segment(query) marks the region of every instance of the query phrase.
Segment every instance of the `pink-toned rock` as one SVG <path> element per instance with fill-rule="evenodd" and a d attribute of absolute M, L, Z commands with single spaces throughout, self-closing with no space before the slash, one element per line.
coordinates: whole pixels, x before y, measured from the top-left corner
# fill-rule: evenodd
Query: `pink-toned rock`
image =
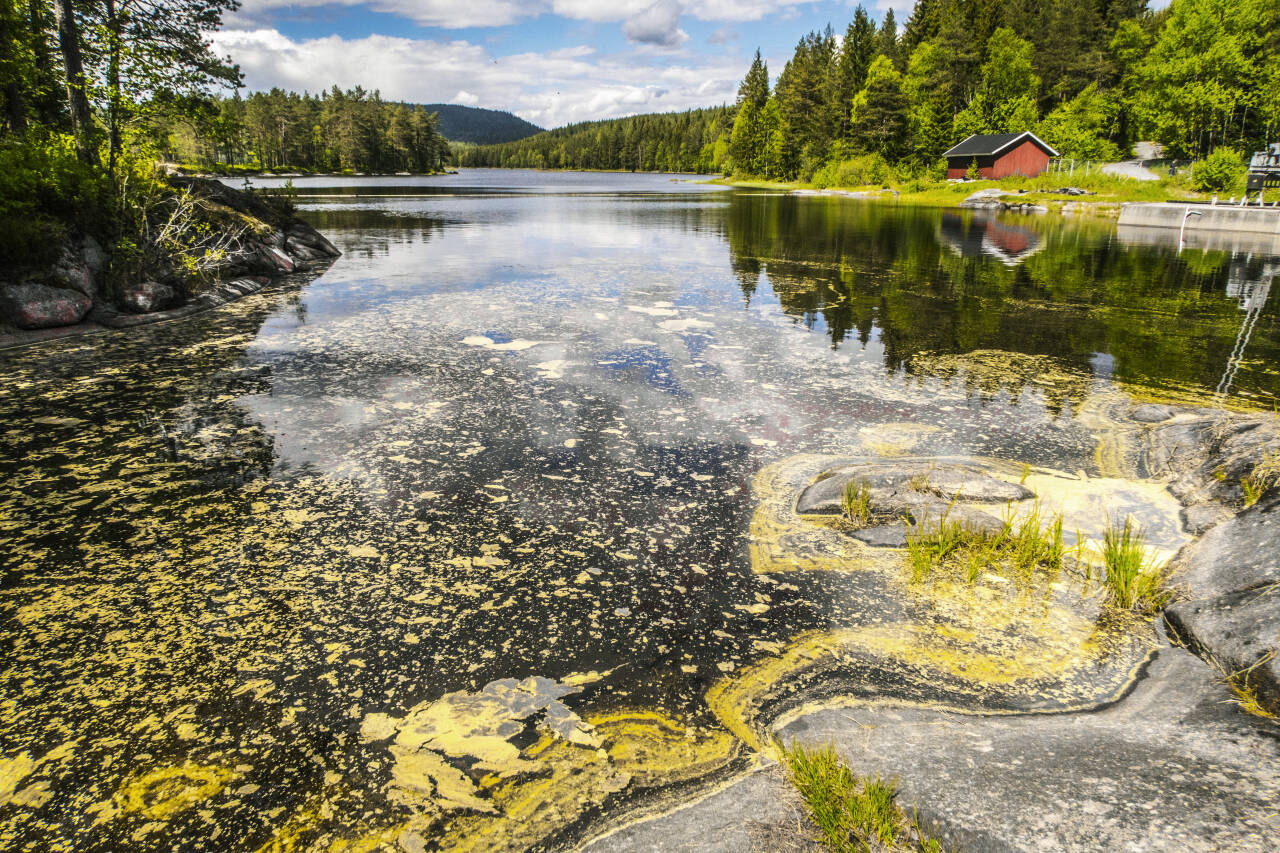
<path fill-rule="evenodd" d="M 26 283 L 25 284 L 0 286 L 0 301 L 16 326 L 25 329 L 34 329 L 72 325 L 81 321 L 92 306 L 92 300 L 86 295 L 74 290 L 51 287 L 42 284 Z"/>
<path fill-rule="evenodd" d="M 171 286 L 151 281 L 147 281 L 128 287 L 123 291 L 120 301 L 121 307 L 134 313 L 143 314 L 161 310 L 173 304 L 177 299 L 177 293 Z"/>

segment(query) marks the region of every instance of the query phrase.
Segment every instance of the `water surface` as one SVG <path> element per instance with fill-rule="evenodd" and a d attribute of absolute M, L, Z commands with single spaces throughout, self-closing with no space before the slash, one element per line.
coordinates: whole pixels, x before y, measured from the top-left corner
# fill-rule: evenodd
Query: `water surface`
<path fill-rule="evenodd" d="M 772 660 L 791 673 L 803 637 L 854 637 L 861 651 L 769 711 L 836 691 L 955 703 L 958 690 L 919 666 L 885 663 L 927 603 L 902 595 L 891 572 L 782 570 L 761 565 L 762 507 L 783 507 L 816 460 L 877 456 L 975 457 L 1093 480 L 1136 476 L 1106 452 L 1135 400 L 1271 409 L 1280 390 L 1277 311 L 1267 298 L 1278 260 L 1261 252 L 1184 248 L 1100 223 L 1014 217 L 729 190 L 661 176 L 471 170 L 434 179 L 296 179 L 303 214 L 345 253 L 330 269 L 206 315 L 132 331 L 57 341 L 0 353 L 4 671 L 0 835 L 11 849 L 316 849 L 353 844 L 513 849 L 567 843 L 648 802 L 677 799 L 751 762 L 759 745 L 742 706 Z M 1080 700 L 1060 678 L 1037 697 L 999 685 L 961 698 L 973 708 L 1067 707 Z M 779 533 L 770 543 L 774 560 L 803 545 Z M 1177 546 L 1177 524 L 1152 530 L 1157 545 Z"/>

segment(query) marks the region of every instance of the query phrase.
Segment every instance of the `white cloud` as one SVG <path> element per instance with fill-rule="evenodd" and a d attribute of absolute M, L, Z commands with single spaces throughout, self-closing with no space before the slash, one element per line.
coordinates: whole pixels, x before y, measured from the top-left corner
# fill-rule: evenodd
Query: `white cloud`
<path fill-rule="evenodd" d="M 707 41 L 712 44 L 725 44 L 739 39 L 739 33 L 728 26 L 718 28 L 708 36 Z"/>
<path fill-rule="evenodd" d="M 572 19 L 599 22 L 625 21 L 646 12 L 654 5 L 653 0 L 505 0 L 319 0 L 244 0 L 239 11 L 227 17 L 227 23 L 244 25 L 269 21 L 269 12 L 278 9 L 327 6 L 331 5 L 366 6 L 375 11 L 392 14 L 424 26 L 451 28 L 508 26 L 525 19 L 549 13 Z M 755 21 L 773 13 L 811 4 L 815 0 L 685 0 L 684 11 L 703 21 Z M 878 6 L 897 5 L 908 0 L 877 0 Z"/>
<path fill-rule="evenodd" d="M 658 0 L 645 10 L 630 17 L 623 24 L 623 33 L 629 41 L 670 48 L 675 47 L 687 40 L 688 35 L 678 27 L 681 7 L 677 0 Z"/>
<path fill-rule="evenodd" d="M 685 64 L 655 63 L 636 52 L 601 57 L 590 47 L 581 46 L 494 58 L 484 47 L 464 41 L 431 41 L 376 35 L 351 40 L 336 36 L 307 40 L 293 40 L 272 29 L 225 30 L 211 35 L 216 50 L 240 64 L 250 90 L 279 88 L 316 92 L 336 84 L 347 89 L 356 85 L 379 90 L 384 98 L 425 103 L 450 101 L 508 110 L 546 128 L 579 121 L 657 111 L 670 111 L 733 102 L 743 69 L 740 59 L 720 57 L 690 60 Z"/>
<path fill-rule="evenodd" d="M 226 17 L 229 23 L 266 20 L 269 12 L 276 9 L 325 6 L 329 5 L 366 6 L 375 11 L 392 14 L 424 26 L 451 28 L 505 26 L 542 11 L 542 4 L 522 2 L 518 0 L 430 0 L 426 2 L 411 0 L 299 0 L 244 0 L 238 13 Z"/>

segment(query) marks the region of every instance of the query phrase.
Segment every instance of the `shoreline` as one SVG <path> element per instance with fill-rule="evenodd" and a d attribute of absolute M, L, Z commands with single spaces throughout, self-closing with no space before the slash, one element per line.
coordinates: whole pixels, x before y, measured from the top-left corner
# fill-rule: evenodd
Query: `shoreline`
<path fill-rule="evenodd" d="M 211 311 L 253 295 L 281 293 L 304 286 L 325 271 L 314 267 L 275 277 L 245 277 L 225 280 L 194 297 L 184 304 L 169 309 L 141 314 L 129 314 L 113 309 L 103 309 L 97 306 L 82 320 L 76 324 L 35 329 L 23 329 L 7 322 L 0 325 L 0 353 L 66 338 L 117 332 L 179 320 Z"/>
<path fill-rule="evenodd" d="M 905 191 L 900 187 L 873 186 L 817 188 L 812 183 L 759 180 L 740 180 L 725 177 L 710 180 L 705 183 L 734 188 L 784 192 L 791 195 L 834 198 L 843 198 L 937 208 L 985 209 L 999 208 L 1001 204 L 964 204 L 977 194 L 994 195 L 999 191 L 999 196 L 1030 213 L 1087 216 L 1117 220 L 1125 203 L 1196 203 L 1209 201 L 1198 196 L 1181 199 L 1162 198 L 1159 202 L 1136 193 L 1120 194 L 1096 191 L 1078 195 L 1004 186 L 998 181 L 978 181 L 946 184 L 915 191 Z"/>

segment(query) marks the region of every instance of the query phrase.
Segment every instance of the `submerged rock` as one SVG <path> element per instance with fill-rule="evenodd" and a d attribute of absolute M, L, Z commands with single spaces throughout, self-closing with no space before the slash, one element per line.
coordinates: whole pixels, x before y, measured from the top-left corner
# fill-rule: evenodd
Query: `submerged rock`
<path fill-rule="evenodd" d="M 816 482 L 804 489 L 797 500 L 796 511 L 802 514 L 840 514 L 843 510 L 841 502 L 845 488 L 851 481 L 868 486 L 873 506 L 877 504 L 884 506 L 886 511 L 898 511 L 927 497 L 950 500 L 960 497 L 966 501 L 992 503 L 1027 500 L 1034 496 L 1030 489 L 989 475 L 974 466 L 951 463 L 936 463 L 916 460 L 900 462 L 889 461 L 855 463 L 824 472 Z"/>
<path fill-rule="evenodd" d="M 76 290 L 54 287 L 36 283 L 0 286 L 0 301 L 14 324 L 23 329 L 37 329 L 71 325 L 83 319 L 92 306 L 92 299 L 87 295 Z"/>

